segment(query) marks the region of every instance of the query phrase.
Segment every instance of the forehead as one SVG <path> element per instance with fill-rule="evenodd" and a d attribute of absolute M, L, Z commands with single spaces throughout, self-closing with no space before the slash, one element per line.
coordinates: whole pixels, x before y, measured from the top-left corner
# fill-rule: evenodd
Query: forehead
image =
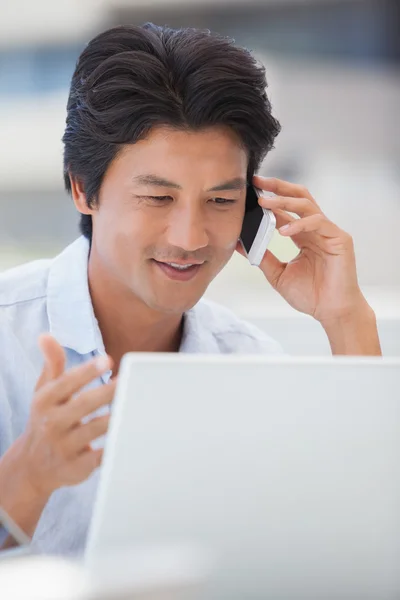
<path fill-rule="evenodd" d="M 134 175 L 142 172 L 155 171 L 160 171 L 171 179 L 171 174 L 184 176 L 190 174 L 191 177 L 201 176 L 214 177 L 218 179 L 246 175 L 248 160 L 246 151 L 236 133 L 228 127 L 218 126 L 197 131 L 178 130 L 166 127 L 154 127 L 144 139 L 125 146 L 119 155 L 115 167 L 128 170 Z"/>

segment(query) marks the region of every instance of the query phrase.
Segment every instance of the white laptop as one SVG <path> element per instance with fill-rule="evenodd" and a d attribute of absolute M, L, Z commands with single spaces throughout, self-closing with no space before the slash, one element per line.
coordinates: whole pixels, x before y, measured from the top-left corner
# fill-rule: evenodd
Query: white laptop
<path fill-rule="evenodd" d="M 108 435 L 96 506 L 89 534 L 85 560 L 90 570 L 104 564 L 104 557 L 125 549 L 141 549 L 186 548 L 206 570 L 206 583 L 201 599 L 339 600 L 392 600 L 400 595 L 400 358 L 323 357 L 317 358 L 163 354 L 132 354 L 124 356 Z"/>

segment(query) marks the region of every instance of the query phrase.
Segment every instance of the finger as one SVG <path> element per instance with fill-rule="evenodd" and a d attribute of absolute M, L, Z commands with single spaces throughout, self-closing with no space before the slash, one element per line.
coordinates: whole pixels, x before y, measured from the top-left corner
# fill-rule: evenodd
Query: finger
<path fill-rule="evenodd" d="M 82 480 L 87 479 L 90 474 L 97 468 L 99 467 L 102 461 L 104 450 L 102 449 L 93 450 L 89 447 L 87 450 L 83 451 L 79 457 L 74 462 L 74 468 L 77 472 L 81 474 Z"/>
<path fill-rule="evenodd" d="M 64 431 L 78 425 L 82 419 L 104 406 L 111 404 L 115 394 L 115 390 L 118 380 L 114 380 L 109 383 L 81 393 L 77 395 L 59 409 L 58 417 Z"/>
<path fill-rule="evenodd" d="M 276 289 L 279 281 L 280 277 L 286 268 L 287 264 L 282 262 L 270 251 L 267 249 L 262 260 L 259 267 L 267 279 L 274 289 Z M 246 257 L 246 254 L 244 250 L 240 241 L 239 240 L 236 247 L 236 251 L 243 256 Z M 291 218 L 288 214 L 287 218 Z"/>
<path fill-rule="evenodd" d="M 323 214 L 319 213 L 311 216 L 308 216 L 294 221 L 286 226 L 280 228 L 279 231 L 282 235 L 291 236 L 306 232 L 314 232 L 327 237 L 339 237 L 345 233 L 335 224 L 327 219 Z"/>
<path fill-rule="evenodd" d="M 95 417 L 85 424 L 78 426 L 70 432 L 64 442 L 64 449 L 66 457 L 73 457 L 83 452 L 90 443 L 107 432 L 109 425 L 111 415 L 102 415 L 104 416 Z"/>
<path fill-rule="evenodd" d="M 267 197 L 262 195 L 259 199 L 259 204 L 264 208 L 274 210 L 279 209 L 297 214 L 301 217 L 310 216 L 319 212 L 315 204 L 310 200 L 306 198 L 297 198 L 282 196 Z"/>
<path fill-rule="evenodd" d="M 259 267 L 262 271 L 265 276 L 274 289 L 276 289 L 280 277 L 286 268 L 287 264 L 280 261 L 271 251 L 267 250 L 264 255 L 263 259 Z"/>
<path fill-rule="evenodd" d="M 88 362 L 66 371 L 58 378 L 45 384 L 38 392 L 37 403 L 43 407 L 64 403 L 70 399 L 72 395 L 78 392 L 88 384 L 110 369 L 112 362 L 109 356 L 100 356 Z"/>
<path fill-rule="evenodd" d="M 57 378 L 64 372 L 65 366 L 65 352 L 61 345 L 51 335 L 43 334 L 39 336 L 38 344 L 44 357 L 44 365 L 40 376 L 35 387 L 35 391 L 41 388 L 45 383 Z"/>
<path fill-rule="evenodd" d="M 286 212 L 282 210 L 276 209 L 278 210 L 273 210 L 276 218 L 276 228 L 278 229 L 285 226 L 285 225 L 297 220 L 297 217 L 294 217 Z M 292 243 L 299 249 L 301 248 L 301 235 L 300 239 L 296 236 L 291 238 Z"/>
<path fill-rule="evenodd" d="M 273 213 L 275 214 L 276 220 L 276 227 L 279 228 L 285 225 L 292 222 L 297 219 L 283 210 L 279 209 L 273 209 Z"/>
<path fill-rule="evenodd" d="M 319 208 L 315 200 L 307 188 L 303 185 L 295 184 L 276 178 L 267 178 L 257 175 L 253 179 L 254 185 L 265 191 L 269 191 L 277 195 L 293 197 L 306 198 L 311 201 Z"/>

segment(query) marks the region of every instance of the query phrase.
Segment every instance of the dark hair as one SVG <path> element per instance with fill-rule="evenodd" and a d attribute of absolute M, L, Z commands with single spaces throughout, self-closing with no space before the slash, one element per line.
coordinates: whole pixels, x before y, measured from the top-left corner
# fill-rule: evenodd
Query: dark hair
<path fill-rule="evenodd" d="M 249 156 L 247 180 L 257 171 L 280 130 L 280 123 L 271 115 L 271 105 L 266 94 L 265 70 L 248 50 L 234 45 L 234 40 L 203 30 L 188 28 L 176 30 L 147 23 L 142 26 L 118 26 L 101 33 L 91 40 L 80 55 L 72 79 L 67 108 L 66 130 L 63 137 L 64 149 L 64 178 L 66 190 L 71 193 L 69 174 L 81 182 L 85 191 L 88 206 L 95 206 L 105 172 L 122 147 L 144 138 L 154 125 L 163 125 L 194 130 L 215 125 L 226 125 L 236 132 Z M 90 241 L 92 234 L 92 216 L 81 215 L 80 230 Z"/>

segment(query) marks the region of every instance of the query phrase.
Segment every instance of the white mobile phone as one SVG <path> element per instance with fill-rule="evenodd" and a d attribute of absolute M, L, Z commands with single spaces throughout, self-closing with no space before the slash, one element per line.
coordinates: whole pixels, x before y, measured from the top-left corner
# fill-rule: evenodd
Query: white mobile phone
<path fill-rule="evenodd" d="M 258 204 L 258 198 L 264 193 L 260 190 L 250 184 L 247 189 L 246 204 L 246 209 L 240 237 L 240 242 L 251 265 L 259 266 L 270 242 L 274 231 L 276 227 L 276 219 L 274 214 L 271 210 L 263 208 Z"/>

